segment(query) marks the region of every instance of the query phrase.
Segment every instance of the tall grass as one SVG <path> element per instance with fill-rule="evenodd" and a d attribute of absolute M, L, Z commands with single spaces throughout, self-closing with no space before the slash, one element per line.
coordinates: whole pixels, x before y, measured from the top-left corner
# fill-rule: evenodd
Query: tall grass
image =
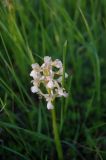
<path fill-rule="evenodd" d="M 0 111 L 0 151 L 1 159 L 6 160 L 6 159 L 10 160 L 14 159 L 25 160 L 48 160 L 57 159 L 57 155 L 53 137 L 51 114 L 47 109 L 44 100 L 39 100 L 35 94 L 31 94 L 30 87 L 31 87 L 29 74 L 31 70 L 31 64 L 35 62 L 42 63 L 42 59 L 46 55 L 63 60 L 66 72 L 68 72 L 69 76 L 68 80 L 64 81 L 64 75 L 63 78 L 63 84 L 69 93 L 68 99 L 56 100 L 56 105 L 57 121 L 65 160 L 74 159 L 72 160 L 98 159 L 103 160 L 106 158 L 105 143 L 106 142 L 105 135 L 105 128 L 106 124 L 105 119 L 105 112 L 106 86 L 105 82 L 106 78 L 105 72 L 106 46 L 106 1 L 78 0 L 79 1 L 69 0 L 56 0 L 50 1 L 44 0 L 36 1 L 32 0 L 32 1 L 25 0 L 21 1 L 15 0 L 1 0 L 0 3 Z"/>

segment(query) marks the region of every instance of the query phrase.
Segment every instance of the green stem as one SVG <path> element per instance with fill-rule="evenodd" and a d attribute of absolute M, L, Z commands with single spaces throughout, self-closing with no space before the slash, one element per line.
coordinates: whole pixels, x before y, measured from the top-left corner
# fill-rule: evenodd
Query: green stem
<path fill-rule="evenodd" d="M 58 158 L 59 160 L 63 160 L 63 156 L 62 147 L 60 141 L 58 129 L 56 121 L 56 115 L 55 108 L 51 110 L 52 116 L 52 120 L 53 130 L 55 142 L 56 148 L 58 154 Z"/>

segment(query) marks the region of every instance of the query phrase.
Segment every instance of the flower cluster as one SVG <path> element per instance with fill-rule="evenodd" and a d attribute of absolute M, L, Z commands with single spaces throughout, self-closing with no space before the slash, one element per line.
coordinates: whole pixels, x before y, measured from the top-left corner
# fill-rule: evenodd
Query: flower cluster
<path fill-rule="evenodd" d="M 68 95 L 65 90 L 62 86 L 63 69 L 63 67 L 62 62 L 58 59 L 52 61 L 51 57 L 47 56 L 44 57 L 44 62 L 41 66 L 37 63 L 30 65 L 32 66 L 32 70 L 30 74 L 31 77 L 33 77 L 33 80 L 31 81 L 33 84 L 32 88 L 31 86 L 31 90 L 33 93 L 37 93 L 40 97 L 44 97 L 46 99 L 47 103 L 47 108 L 49 109 L 53 109 L 53 102 L 56 97 L 63 97 L 61 96 L 67 97 Z M 66 74 L 65 72 L 65 78 L 69 77 L 68 76 L 67 72 Z"/>

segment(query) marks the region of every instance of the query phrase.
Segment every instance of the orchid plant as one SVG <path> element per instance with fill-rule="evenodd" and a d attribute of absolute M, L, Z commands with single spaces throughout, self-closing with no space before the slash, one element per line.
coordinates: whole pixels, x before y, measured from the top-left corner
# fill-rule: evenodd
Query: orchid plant
<path fill-rule="evenodd" d="M 55 108 L 53 104 L 54 100 L 58 97 L 67 97 L 68 95 L 68 94 L 65 90 L 65 89 L 62 84 L 63 78 L 67 78 L 68 76 L 68 74 L 63 72 L 65 71 L 64 70 L 62 62 L 58 59 L 57 59 L 53 61 L 51 57 L 47 56 L 44 57 L 44 62 L 41 66 L 37 63 L 32 64 L 32 70 L 30 74 L 30 76 L 34 79 L 31 81 L 33 84 L 32 88 L 31 86 L 31 91 L 34 93 L 38 94 L 40 98 L 43 97 L 44 97 L 47 102 L 47 109 L 50 110 L 51 110 L 52 115 L 53 129 L 55 141 L 57 151 L 59 160 L 63 160 L 63 156 L 62 147 L 60 141 L 58 129 L 56 121 L 56 117 Z M 43 84 L 43 88 L 42 86 Z"/>

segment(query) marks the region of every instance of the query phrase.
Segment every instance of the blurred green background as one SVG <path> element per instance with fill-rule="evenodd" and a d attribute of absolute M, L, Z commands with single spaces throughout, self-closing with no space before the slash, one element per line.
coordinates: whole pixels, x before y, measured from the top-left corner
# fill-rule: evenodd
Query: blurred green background
<path fill-rule="evenodd" d="M 65 86 L 69 93 L 69 97 L 63 100 L 57 99 L 56 101 L 57 121 L 59 129 L 63 151 L 65 160 L 106 160 L 106 139 L 105 135 L 106 131 L 106 123 L 105 121 L 106 111 L 105 107 L 106 103 L 106 56 L 106 0 L 56 0 L 0 0 L 0 110 L 0 160 L 52 160 L 57 159 L 57 155 L 53 137 L 51 114 L 47 109 L 45 100 L 39 100 L 37 95 L 31 93 L 30 89 L 31 85 L 30 81 L 31 81 L 29 74 L 31 70 L 31 64 L 35 62 L 42 64 L 42 59 L 45 55 L 51 56 L 54 59 L 63 59 L 64 44 L 67 40 L 66 55 L 65 59 L 66 65 L 66 71 L 69 75 L 69 77 L 65 84 Z"/>

